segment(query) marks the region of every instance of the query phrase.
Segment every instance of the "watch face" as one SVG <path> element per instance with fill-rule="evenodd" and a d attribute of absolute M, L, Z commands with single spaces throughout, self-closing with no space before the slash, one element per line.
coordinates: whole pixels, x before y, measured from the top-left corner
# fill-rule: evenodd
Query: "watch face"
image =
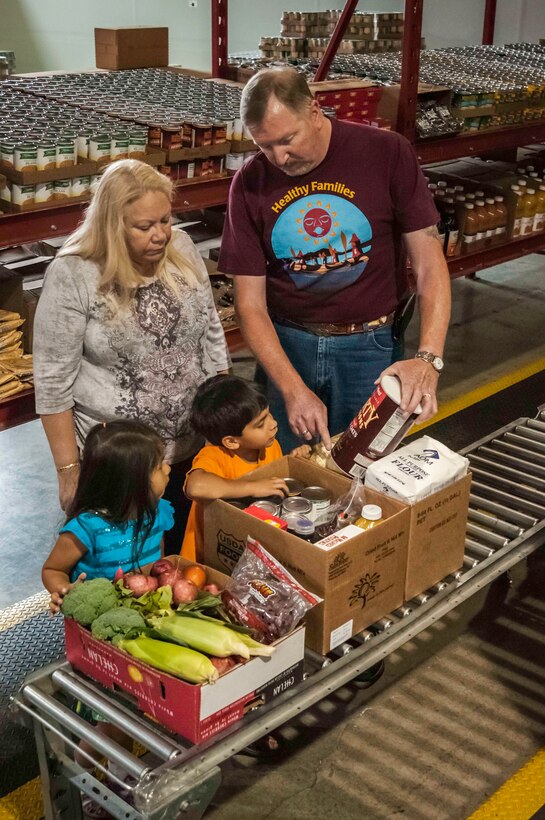
<path fill-rule="evenodd" d="M 433 367 L 438 371 L 442 370 L 444 366 L 444 362 L 439 356 L 435 356 L 432 362 Z"/>

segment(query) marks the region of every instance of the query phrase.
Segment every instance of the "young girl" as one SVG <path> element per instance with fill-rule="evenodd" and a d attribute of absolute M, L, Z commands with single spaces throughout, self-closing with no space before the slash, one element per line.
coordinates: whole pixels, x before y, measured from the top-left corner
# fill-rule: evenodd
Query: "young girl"
<path fill-rule="evenodd" d="M 74 499 L 67 513 L 67 522 L 61 530 L 58 539 L 42 569 L 42 580 L 51 597 L 50 607 L 52 614 L 59 611 L 64 596 L 73 585 L 87 578 L 105 577 L 112 579 L 118 567 L 128 571 L 140 568 L 161 558 L 164 531 L 172 528 L 174 521 L 172 505 L 161 498 L 169 480 L 170 466 L 163 461 L 164 446 L 159 436 L 144 423 L 120 420 L 94 426 L 89 433 L 84 446 L 80 476 Z M 133 744 L 123 732 L 94 713 L 89 715 L 97 724 L 97 731 L 113 739 L 129 750 Z M 88 818 L 107 818 L 112 816 L 87 796 L 82 803 L 84 816 Z M 81 740 L 76 759 L 83 767 L 90 769 L 92 765 L 85 753 L 96 758 L 97 753 L 89 743 Z M 125 780 L 126 772 L 111 763 L 108 769 L 121 780 Z"/>
<path fill-rule="evenodd" d="M 119 566 L 126 572 L 152 563 L 161 557 L 163 533 L 172 528 L 174 521 L 171 503 L 161 498 L 169 481 L 170 466 L 163 461 L 164 447 L 160 437 L 146 425 L 136 421 L 119 420 L 95 426 L 90 432 L 84 446 L 80 475 L 75 497 L 67 512 L 67 520 L 42 570 L 42 580 L 51 597 L 51 612 L 59 611 L 63 597 L 74 584 L 86 578 L 104 577 L 112 579 Z"/>

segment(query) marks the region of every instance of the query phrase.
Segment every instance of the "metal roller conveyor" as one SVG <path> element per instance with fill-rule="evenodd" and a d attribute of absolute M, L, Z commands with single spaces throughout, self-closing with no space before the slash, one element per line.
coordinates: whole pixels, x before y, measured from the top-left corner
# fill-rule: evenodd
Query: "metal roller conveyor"
<path fill-rule="evenodd" d="M 540 465 L 527 460 L 519 456 L 515 456 L 500 449 L 484 446 L 478 449 L 478 455 L 488 459 L 494 463 L 505 463 L 505 465 L 525 474 L 532 474 L 545 480 L 545 465 Z"/>
<path fill-rule="evenodd" d="M 247 713 L 242 720 L 204 743 L 192 746 L 124 706 L 120 695 L 93 684 L 62 661 L 33 674 L 15 698 L 22 711 L 31 715 L 38 747 L 44 793 L 44 816 L 81 817 L 78 789 L 106 801 L 112 816 L 129 820 L 174 820 L 181 815 L 196 820 L 202 816 L 221 782 L 220 764 L 249 744 L 296 717 L 417 636 L 543 544 L 545 529 L 545 493 L 540 493 L 538 485 L 528 486 L 529 475 L 539 480 L 545 461 L 545 413 L 537 420 L 519 419 L 462 451 L 472 462 L 473 476 L 463 566 L 422 593 L 324 656 L 307 648 L 305 652 L 305 680 L 268 703 Z M 137 782 L 132 792 L 134 806 L 117 796 L 95 777 L 84 771 L 74 759 L 74 737 L 87 739 L 99 754 L 116 763 L 134 776 Z M 141 760 L 106 738 L 54 698 L 67 693 L 104 713 L 109 720 L 138 738 L 149 751 Z M 518 481 L 506 471 L 516 469 Z"/>
<path fill-rule="evenodd" d="M 479 466 L 486 470 L 493 470 L 498 471 L 499 475 L 504 476 L 516 482 L 520 480 L 522 484 L 534 487 L 545 494 L 545 480 L 528 472 L 524 464 L 524 468 L 520 467 L 515 468 L 501 462 L 500 460 L 481 457 L 481 449 L 479 449 L 478 454 L 470 455 L 470 461 L 473 469 L 474 464 Z"/>

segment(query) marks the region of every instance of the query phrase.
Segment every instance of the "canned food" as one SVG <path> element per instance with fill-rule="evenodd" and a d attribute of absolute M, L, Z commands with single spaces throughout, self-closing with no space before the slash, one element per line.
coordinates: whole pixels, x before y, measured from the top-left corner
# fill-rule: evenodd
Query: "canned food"
<path fill-rule="evenodd" d="M 305 515 L 310 517 L 312 512 L 313 506 L 311 502 L 300 496 L 292 496 L 294 497 L 289 497 L 282 502 L 282 514 L 296 513 L 299 515 Z"/>
<path fill-rule="evenodd" d="M 294 533 L 298 533 L 311 523 L 310 518 L 304 515 L 296 513 L 287 513 L 282 515 L 282 519 L 287 522 L 288 531 Z"/>
<path fill-rule="evenodd" d="M 18 171 L 37 171 L 37 145 L 34 143 L 17 143 L 14 148 L 14 168 Z"/>
<path fill-rule="evenodd" d="M 330 505 L 331 501 L 331 495 L 329 491 L 320 486 L 312 486 L 304 489 L 301 494 L 301 497 L 309 502 L 312 507 L 312 511 L 308 516 L 314 521 L 319 520 Z"/>
<path fill-rule="evenodd" d="M 71 188 L 71 197 L 79 197 L 88 195 L 90 191 L 90 176 L 83 176 L 72 179 Z"/>
<path fill-rule="evenodd" d="M 56 147 L 56 168 L 64 167 L 73 165 L 76 163 L 75 142 L 71 137 L 60 137 L 57 142 Z"/>
<path fill-rule="evenodd" d="M 145 156 L 148 136 L 148 133 L 146 129 L 136 129 L 130 131 L 129 138 L 129 143 L 128 154 L 130 158 L 140 158 Z"/>
<path fill-rule="evenodd" d="M 14 157 L 15 141 L 11 139 L 7 138 L 3 138 L 1 144 L 1 148 L 0 157 L 2 162 L 7 165 L 13 168 L 14 166 Z"/>
<path fill-rule="evenodd" d="M 12 187 L 12 203 L 21 207 L 22 208 L 31 207 L 35 202 L 35 185 L 19 185 L 13 182 Z"/>
<path fill-rule="evenodd" d="M 90 137 L 89 148 L 89 158 L 100 165 L 108 163 L 111 158 L 111 151 L 112 143 L 110 135 L 105 133 L 95 134 Z"/>
<path fill-rule="evenodd" d="M 48 170 L 56 167 L 56 145 L 54 141 L 44 140 L 37 145 L 37 170 Z"/>
<path fill-rule="evenodd" d="M 92 129 L 78 129 L 78 132 L 76 140 L 76 150 L 77 156 L 83 159 L 88 159 L 89 155 L 89 146 L 90 138 L 92 134 Z"/>
<path fill-rule="evenodd" d="M 40 204 L 52 201 L 54 198 L 54 184 L 51 180 L 50 182 L 45 182 L 37 183 L 35 187 L 35 200 L 36 204 Z"/>
<path fill-rule="evenodd" d="M 71 179 L 63 179 L 61 180 L 54 180 L 54 200 L 63 200 L 71 196 Z"/>
<path fill-rule="evenodd" d="M 288 496 L 299 496 L 304 488 L 303 483 L 295 479 L 290 477 L 283 478 L 283 480 L 288 488 Z"/>
<path fill-rule="evenodd" d="M 226 170 L 232 171 L 236 171 L 240 169 L 244 162 L 244 154 L 238 153 L 228 153 L 225 158 L 225 166 Z"/>
<path fill-rule="evenodd" d="M 280 513 L 281 508 L 281 504 L 276 504 L 268 500 L 260 499 L 252 502 L 252 505 L 261 509 L 267 512 L 276 516 Z"/>
<path fill-rule="evenodd" d="M 112 135 L 111 144 L 111 156 L 112 160 L 116 160 L 127 159 L 129 155 L 129 134 L 125 132 L 117 132 Z"/>

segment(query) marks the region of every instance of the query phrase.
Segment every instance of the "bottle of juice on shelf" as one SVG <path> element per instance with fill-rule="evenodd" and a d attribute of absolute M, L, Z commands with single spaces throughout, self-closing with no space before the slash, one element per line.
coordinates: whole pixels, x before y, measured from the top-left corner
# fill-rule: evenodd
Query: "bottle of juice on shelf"
<path fill-rule="evenodd" d="M 478 220 L 475 211 L 475 205 L 471 202 L 466 202 L 465 207 L 464 223 L 461 248 L 461 252 L 463 255 L 473 252 L 477 232 Z"/>
<path fill-rule="evenodd" d="M 365 530 L 373 528 L 378 523 L 382 520 L 382 509 L 380 506 L 372 504 L 367 504 L 362 507 L 361 517 L 355 520 L 355 525 Z"/>
<path fill-rule="evenodd" d="M 536 194 L 535 189 L 527 187 L 523 198 L 524 204 L 521 228 L 521 236 L 530 236 L 533 232 L 533 225 L 537 207 Z"/>
<path fill-rule="evenodd" d="M 541 232 L 545 230 L 545 183 L 539 186 L 537 194 L 537 200 L 536 213 L 534 219 L 533 231 L 536 233 Z"/>
<path fill-rule="evenodd" d="M 522 222 L 524 207 L 524 199 L 522 191 L 520 190 L 518 186 L 510 186 L 516 198 L 515 205 L 515 212 L 513 228 L 511 238 L 516 239 L 522 235 Z"/>
<path fill-rule="evenodd" d="M 503 197 L 499 195 L 494 197 L 498 219 L 496 226 L 496 231 L 495 244 L 500 244 L 505 242 L 507 229 L 508 215 L 508 210 Z"/>
<path fill-rule="evenodd" d="M 495 201 L 493 197 L 487 197 L 485 200 L 485 209 L 488 215 L 488 219 L 485 237 L 485 248 L 489 248 L 493 245 L 496 235 L 496 230 L 498 223 L 498 219 L 499 215 L 495 205 Z"/>
<path fill-rule="evenodd" d="M 479 251 L 485 248 L 485 244 L 486 233 L 488 226 L 488 212 L 486 211 L 484 199 L 476 199 L 474 212 L 477 220 L 477 231 L 473 247 L 473 251 Z"/>
<path fill-rule="evenodd" d="M 447 258 L 455 255 L 459 237 L 459 224 L 454 200 L 448 196 L 445 200 L 445 213 L 443 219 L 447 231 L 445 239 L 444 253 Z"/>

